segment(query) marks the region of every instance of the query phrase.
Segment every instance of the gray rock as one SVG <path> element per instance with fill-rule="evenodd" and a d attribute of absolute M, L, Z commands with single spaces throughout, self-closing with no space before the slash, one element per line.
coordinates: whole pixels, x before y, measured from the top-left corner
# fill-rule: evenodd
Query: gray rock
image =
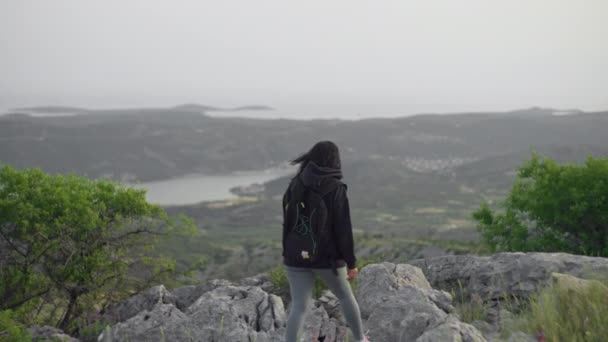
<path fill-rule="evenodd" d="M 159 304 L 176 304 L 176 298 L 162 285 L 158 285 L 144 291 L 122 302 L 110 306 L 104 310 L 103 317 L 106 322 L 114 323 L 128 320 L 143 311 L 149 311 Z"/>
<path fill-rule="evenodd" d="M 407 289 L 407 292 L 417 291 L 425 300 L 441 308 L 444 312 L 450 312 L 454 310 L 451 305 L 452 299 L 450 295 L 444 292 L 433 290 L 428 282 L 419 268 L 405 264 L 401 264 L 397 265 L 385 262 L 386 263 L 369 265 L 362 270 L 358 280 L 357 292 L 357 296 L 361 309 L 362 316 L 365 318 L 369 317 L 376 306 L 383 305 L 397 297 L 402 297 L 405 295 L 398 292 L 402 289 Z"/>
<path fill-rule="evenodd" d="M 122 323 L 117 324 L 111 328 L 111 341 L 251 341 L 255 340 L 261 342 L 282 341 L 286 316 L 282 300 L 277 296 L 269 294 L 257 287 L 220 286 L 213 290 L 206 292 L 183 312 L 171 304 L 159 304 L 150 311 L 145 311 Z M 106 337 L 100 335 L 100 340 Z"/>
<path fill-rule="evenodd" d="M 452 298 L 450 294 L 444 291 L 434 290 L 427 292 L 428 298 L 438 307 L 447 313 L 454 313 L 455 309 L 452 303 Z"/>
<path fill-rule="evenodd" d="M 176 332 L 183 329 L 197 331 L 198 340 L 213 341 L 221 338 L 226 341 L 254 340 L 259 341 L 280 341 L 284 333 L 284 327 L 286 323 L 286 315 L 282 301 L 279 297 L 267 293 L 258 287 L 245 287 L 225 286 L 206 293 L 188 308 L 186 312 L 192 320 L 186 326 L 178 328 Z"/>
<path fill-rule="evenodd" d="M 433 287 L 449 291 L 453 290 L 457 292 L 462 288 L 465 296 L 475 293 L 485 301 L 500 301 L 509 295 L 524 299 L 541 287 L 548 285 L 551 281 L 551 274 L 555 272 L 564 273 L 583 278 L 587 275 L 598 273 L 608 274 L 608 258 L 591 257 L 559 253 L 499 253 L 491 256 L 479 256 L 467 255 L 445 256 L 411 261 L 410 264 L 420 267 Z"/>
<path fill-rule="evenodd" d="M 553 282 L 553 286 L 566 291 L 571 291 L 575 293 L 579 293 L 587 291 L 592 288 L 596 288 L 599 290 L 605 292 L 608 296 L 608 287 L 601 282 L 597 280 L 590 280 L 582 279 L 575 277 L 571 275 L 558 273 L 552 273 L 551 277 Z"/>
<path fill-rule="evenodd" d="M 423 292 L 415 288 L 405 288 L 394 294 L 386 301 L 373 306 L 367 319 L 366 324 L 371 340 L 388 341 L 414 341 L 430 326 L 436 325 L 445 320 L 447 316 L 447 314 L 434 305 L 425 295 Z"/>
<path fill-rule="evenodd" d="M 188 308 L 186 312 L 194 319 L 204 321 L 209 315 L 210 319 L 215 313 L 219 313 L 223 315 L 224 321 L 228 318 L 245 322 L 249 326 L 257 331 L 267 331 L 282 327 L 286 322 L 286 316 L 282 301 L 279 297 L 267 293 L 258 287 L 245 287 L 225 286 L 206 293 Z"/>
<path fill-rule="evenodd" d="M 137 341 L 251 341 L 266 342 L 283 341 L 287 319 L 284 304 L 280 297 L 270 293 L 269 281 L 263 274 L 240 281 L 241 286 L 234 286 L 225 281 L 213 281 L 202 285 L 178 288 L 169 294 L 161 285 L 115 306 L 123 311 L 135 310 L 140 307 L 149 307 L 121 323 L 116 324 L 99 338 L 105 342 L 126 340 Z M 360 273 L 356 293 L 368 335 L 372 341 L 463 341 L 478 342 L 486 340 L 479 330 L 484 331 L 489 339 L 494 340 L 497 325 L 490 325 L 484 322 L 474 322 L 477 327 L 459 321 L 454 312 L 451 294 L 433 289 L 420 268 L 405 264 L 380 263 L 366 266 Z M 331 292 L 326 291 L 312 306 L 306 316 L 301 335 L 303 341 L 312 341 L 322 336 L 326 342 L 343 342 L 350 333 L 342 320 L 339 302 Z M 463 277 L 462 288 L 481 290 L 490 288 L 483 293 L 490 294 L 496 291 L 492 282 L 483 282 L 488 278 L 482 272 L 505 272 L 508 279 L 515 278 L 526 283 L 528 275 L 531 279 L 542 279 L 542 272 L 531 266 L 532 270 L 527 271 L 521 253 L 506 254 L 497 265 L 484 263 L 483 257 L 469 257 L 469 262 L 464 264 L 468 277 Z M 431 263 L 426 272 L 433 275 L 442 275 L 449 270 L 459 270 L 458 259 L 449 259 L 447 264 Z M 495 315 L 508 320 L 509 313 L 499 306 L 494 306 Z M 519 275 L 513 275 L 516 270 L 521 271 Z M 547 272 L 548 280 L 552 272 Z M 533 287 L 524 284 L 523 288 Z"/>
<path fill-rule="evenodd" d="M 76 342 L 80 341 L 79 340 L 68 335 L 60 329 L 48 326 L 39 326 L 36 325 L 28 327 L 29 333 L 34 341 L 40 340 L 47 341 Z"/>
<path fill-rule="evenodd" d="M 258 286 L 263 290 L 269 293 L 273 293 L 274 287 L 270 279 L 269 275 L 265 273 L 260 274 L 242 279 L 239 283 L 240 286 Z"/>
<path fill-rule="evenodd" d="M 338 299 L 330 290 L 325 290 L 319 298 L 318 301 L 324 308 L 330 318 L 336 319 L 338 321 L 344 323 L 344 319 L 340 304 Z"/>
<path fill-rule="evenodd" d="M 335 318 L 330 317 L 325 309 L 324 305 L 320 301 L 316 301 L 307 313 L 304 322 L 300 335 L 300 341 L 314 341 L 321 340 L 329 342 L 341 342 L 346 341 L 347 335 L 350 335 L 348 328 L 341 322 Z M 350 341 L 354 341 L 351 336 Z"/>
<path fill-rule="evenodd" d="M 193 303 L 205 293 L 215 289 L 221 286 L 229 286 L 233 284 L 230 281 L 221 279 L 217 280 L 212 280 L 196 286 L 192 285 L 176 288 L 171 291 L 176 301 L 176 305 L 179 309 L 184 311 Z"/>
<path fill-rule="evenodd" d="M 307 315 L 306 315 L 302 329 L 300 333 L 300 340 L 305 341 L 317 341 L 320 336 L 326 336 L 330 334 L 330 330 L 329 321 L 329 317 L 323 306 L 317 306 L 319 307 L 314 307 L 308 311 Z M 335 334 L 335 330 L 333 333 Z"/>
<path fill-rule="evenodd" d="M 132 317 L 124 322 L 119 323 L 106 330 L 99 336 L 98 340 L 103 341 L 159 341 L 163 340 L 166 330 L 170 330 L 173 326 L 181 324 L 185 321 L 189 320 L 188 316 L 171 304 L 167 304 L 159 303 L 150 310 L 145 310 Z"/>
<path fill-rule="evenodd" d="M 461 336 L 461 340 L 472 341 L 486 341 L 476 328 L 460 322 L 450 314 L 453 310 L 452 299 L 448 293 L 432 289 L 419 268 L 404 264 L 396 265 L 389 263 L 367 265 L 360 273 L 357 288 L 357 296 L 371 341 L 415 341 L 420 338 L 424 341 L 444 341 L 436 338 Z M 453 332 L 452 326 L 457 326 L 457 331 Z"/>
<path fill-rule="evenodd" d="M 484 342 L 486 340 L 478 330 L 474 326 L 461 322 L 453 316 L 451 316 L 439 325 L 426 330 L 420 337 L 416 339 L 416 342 L 436 342 L 440 341 L 453 342 Z"/>

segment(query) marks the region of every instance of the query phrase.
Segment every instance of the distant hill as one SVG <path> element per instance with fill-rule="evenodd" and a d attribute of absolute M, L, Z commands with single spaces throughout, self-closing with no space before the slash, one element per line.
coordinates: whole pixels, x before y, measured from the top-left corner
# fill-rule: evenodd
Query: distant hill
<path fill-rule="evenodd" d="M 226 109 L 226 111 L 271 111 L 275 109 L 273 108 L 268 106 L 258 105 L 249 105 L 251 106 L 246 106 L 238 107 L 230 109 Z"/>
<path fill-rule="evenodd" d="M 36 107 L 24 107 L 14 109 L 17 111 L 22 111 L 40 113 L 78 113 L 87 111 L 87 109 L 77 107 L 63 106 L 38 106 Z"/>
<path fill-rule="evenodd" d="M 165 113 L 180 112 L 188 112 L 204 114 L 206 112 L 227 112 L 250 111 L 269 111 L 275 109 L 271 107 L 262 105 L 252 105 L 229 108 L 224 108 L 193 103 L 188 103 L 169 108 L 127 108 L 105 109 L 88 109 L 79 107 L 63 106 L 45 106 L 23 107 L 10 110 L 9 114 L 31 114 L 37 116 L 50 115 L 48 116 L 85 114 L 126 114 L 154 112 L 161 111 Z"/>
<path fill-rule="evenodd" d="M 310 147 L 317 140 L 328 139 L 338 142 L 345 161 L 372 160 L 376 163 L 389 162 L 415 172 L 441 171 L 487 158 L 529 153 L 531 148 L 561 147 L 573 149 L 583 154 L 593 153 L 608 145 L 608 112 L 588 113 L 576 115 L 554 116 L 535 109 L 501 113 L 477 113 L 450 115 L 420 115 L 409 117 L 353 121 L 331 120 L 298 121 L 294 120 L 262 120 L 203 116 L 198 110 L 208 110 L 213 107 L 189 104 L 167 109 L 159 108 L 87 110 L 85 115 L 66 117 L 35 117 L 25 120 L 19 116 L 0 116 L 0 161 L 17 166 L 38 166 L 50 172 L 77 172 L 94 177 L 111 175 L 117 178 L 130 177 L 145 181 L 168 178 L 196 172 L 217 173 L 238 170 L 255 170 L 277 165 L 298 155 Z"/>
<path fill-rule="evenodd" d="M 184 104 L 173 107 L 172 110 L 180 111 L 193 112 L 199 112 L 214 111 L 221 110 L 220 108 L 216 107 L 189 103 L 191 104 Z"/>
<path fill-rule="evenodd" d="M 174 110 L 180 111 L 201 112 L 226 112 L 249 111 L 270 111 L 275 109 L 269 106 L 259 105 L 254 105 L 244 106 L 232 108 L 224 108 L 208 106 L 197 104 L 184 104 L 171 108 Z"/>

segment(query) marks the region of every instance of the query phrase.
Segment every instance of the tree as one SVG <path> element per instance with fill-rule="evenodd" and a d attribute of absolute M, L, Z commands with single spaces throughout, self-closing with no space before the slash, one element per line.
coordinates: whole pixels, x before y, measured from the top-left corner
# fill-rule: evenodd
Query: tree
<path fill-rule="evenodd" d="M 532 158 L 519 168 L 516 181 L 507 198 L 500 206 L 500 210 L 494 210 L 486 203 L 473 213 L 483 240 L 493 251 L 530 251 L 563 252 L 608 257 L 608 159 L 588 157 L 584 165 L 561 164 L 533 153 Z"/>
<path fill-rule="evenodd" d="M 37 169 L 17 170 L 11 167 L 0 165 L 0 310 L 27 308 L 25 311 L 46 314 L 47 322 L 66 330 L 74 330 L 69 324 L 87 309 L 82 303 L 99 306 L 116 298 L 117 294 L 146 285 L 145 282 L 173 271 L 172 262 L 151 253 L 158 237 L 177 230 L 192 229 L 192 224 L 188 219 L 171 220 L 161 207 L 145 202 L 145 191 L 131 188 L 106 180 L 93 180 L 73 175 L 48 175 Z"/>

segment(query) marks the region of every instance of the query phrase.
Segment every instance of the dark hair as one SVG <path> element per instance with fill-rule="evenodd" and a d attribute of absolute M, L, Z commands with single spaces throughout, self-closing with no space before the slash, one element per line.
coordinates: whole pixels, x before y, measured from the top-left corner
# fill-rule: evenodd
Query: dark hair
<path fill-rule="evenodd" d="M 300 164 L 300 168 L 299 171 L 302 171 L 310 161 L 311 161 L 321 167 L 325 167 L 337 169 L 341 168 L 340 156 L 338 148 L 336 144 L 330 141 L 322 141 L 315 144 L 310 150 L 291 161 L 292 165 Z"/>

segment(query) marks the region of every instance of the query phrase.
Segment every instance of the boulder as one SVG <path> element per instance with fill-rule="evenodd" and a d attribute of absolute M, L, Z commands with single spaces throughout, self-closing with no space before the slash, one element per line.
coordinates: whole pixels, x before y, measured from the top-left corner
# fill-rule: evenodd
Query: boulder
<path fill-rule="evenodd" d="M 175 298 L 176 302 L 176 306 L 181 310 L 185 310 L 193 303 L 205 293 L 215 289 L 221 286 L 229 286 L 233 284 L 230 281 L 221 279 L 216 280 L 211 280 L 204 283 L 196 286 L 192 285 L 185 286 L 173 289 L 171 292 Z"/>
<path fill-rule="evenodd" d="M 579 277 L 600 273 L 608 274 L 608 258 L 580 256 L 562 253 L 499 253 L 489 256 L 459 255 L 437 257 L 426 259 L 420 259 L 409 262 L 415 266 L 420 267 L 433 287 L 449 291 L 453 290 L 460 295 L 461 291 L 465 297 L 471 294 L 477 294 L 485 301 L 501 301 L 507 296 L 514 296 L 520 298 L 525 298 L 539 289 L 551 283 L 551 274 L 555 272 L 564 273 Z"/>
<path fill-rule="evenodd" d="M 303 341 L 317 341 L 320 336 L 326 336 L 332 333 L 335 335 L 335 331 L 330 333 L 331 328 L 329 324 L 329 317 L 323 306 L 319 305 L 320 306 L 313 305 L 312 309 L 309 309 L 304 321 L 302 329 L 300 333 L 300 339 Z M 334 341 L 332 340 L 326 338 L 326 341 Z"/>
<path fill-rule="evenodd" d="M 274 287 L 272 283 L 268 274 L 261 273 L 260 274 L 242 279 L 239 283 L 240 286 L 258 286 L 263 290 L 269 293 L 273 293 Z"/>
<path fill-rule="evenodd" d="M 458 336 L 460 340 L 473 341 L 486 341 L 475 327 L 460 322 L 452 313 L 454 309 L 451 303 L 452 299 L 448 293 L 432 289 L 421 270 L 411 265 L 383 263 L 366 266 L 360 273 L 357 288 L 357 297 L 366 327 L 369 331 L 370 340 L 375 341 L 428 341 L 457 341 Z"/>
<path fill-rule="evenodd" d="M 435 342 L 439 341 L 454 342 L 481 342 L 486 340 L 483 336 L 474 326 L 461 322 L 453 316 L 449 316 L 445 321 L 436 326 L 426 330 L 422 335 L 415 340 L 417 342 Z"/>
<path fill-rule="evenodd" d="M 318 300 L 314 301 L 305 318 L 304 323 L 300 335 L 301 341 L 313 341 L 338 342 L 353 341 L 352 335 L 343 320 L 341 313 L 337 317 L 332 315 L 326 308 L 331 307 L 335 315 L 335 310 L 340 310 L 336 297 L 329 291 L 325 291 L 324 295 Z M 331 305 L 320 299 L 325 298 L 329 298 Z"/>
<path fill-rule="evenodd" d="M 441 310 L 447 313 L 453 312 L 454 308 L 451 304 L 452 300 L 451 296 L 447 292 L 433 290 L 420 269 L 420 268 L 405 264 L 400 264 L 396 265 L 391 263 L 385 262 L 386 263 L 369 265 L 362 270 L 357 283 L 357 289 L 356 293 L 363 318 L 369 317 L 374 307 L 393 300 L 401 289 L 405 289 L 406 292 L 415 292 L 429 301 L 433 303 Z"/>
<path fill-rule="evenodd" d="M 128 320 L 143 311 L 150 311 L 159 304 L 170 304 L 175 305 L 177 300 L 163 285 L 158 285 L 146 290 L 119 303 L 108 306 L 102 313 L 104 321 L 112 323 L 121 322 Z"/>
<path fill-rule="evenodd" d="M 78 342 L 79 340 L 70 336 L 66 334 L 60 329 L 48 326 L 39 326 L 35 325 L 27 328 L 31 336 L 33 341 L 41 340 L 44 341 L 51 341 L 74 342 Z"/>
<path fill-rule="evenodd" d="M 319 305 L 322 305 L 325 310 L 330 318 L 333 318 L 340 322 L 345 323 L 344 317 L 343 316 L 338 298 L 329 290 L 324 290 L 322 294 L 318 299 Z"/>
<path fill-rule="evenodd" d="M 601 282 L 597 280 L 591 280 L 581 279 L 567 274 L 557 273 L 552 273 L 551 277 L 554 285 L 560 289 L 568 291 L 579 292 L 586 291 L 594 287 L 601 290 L 603 292 L 608 296 L 608 287 Z"/>

